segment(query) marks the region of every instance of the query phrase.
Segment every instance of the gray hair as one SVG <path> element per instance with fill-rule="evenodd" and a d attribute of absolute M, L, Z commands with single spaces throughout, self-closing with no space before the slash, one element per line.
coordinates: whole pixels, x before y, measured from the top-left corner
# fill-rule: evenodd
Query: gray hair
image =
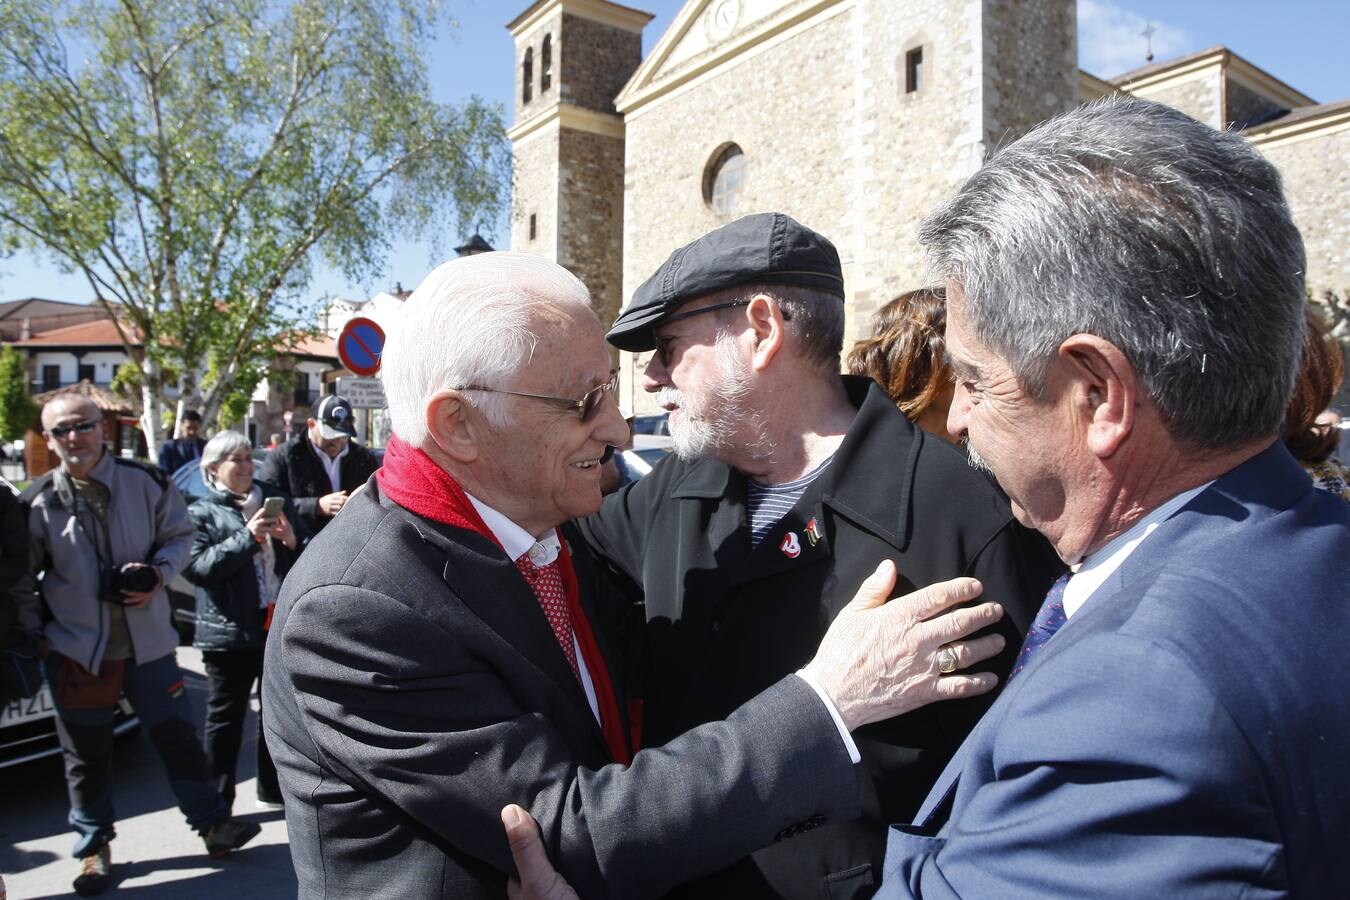
<path fill-rule="evenodd" d="M 801 357 L 829 375 L 838 375 L 840 370 L 845 322 L 844 302 L 835 295 L 803 286 L 752 282 L 725 289 L 713 295 L 721 302 L 748 301 L 759 293 L 773 297 L 783 312 L 786 332 L 799 349 Z M 721 324 L 731 323 L 738 314 L 739 309 L 728 309 L 715 314 Z"/>
<path fill-rule="evenodd" d="M 1044 394 L 1047 369 L 1061 342 L 1075 333 L 1090 333 L 1111 342 L 1125 354 L 1175 439 L 1193 448 L 1223 448 L 1277 433 L 1291 394 L 1303 339 L 1305 249 L 1285 203 L 1277 170 L 1236 133 L 1217 131 L 1159 103 L 1133 98 L 1109 98 L 1055 117 L 998 152 L 949 201 L 924 219 L 919 237 L 937 274 L 959 284 L 964 292 L 964 314 L 976 338 L 1008 361 L 1022 385 L 1036 397 Z"/>
<path fill-rule="evenodd" d="M 590 308 L 590 295 L 583 283 L 565 269 L 537 255 L 518 252 L 492 252 L 457 258 L 435 268 L 406 301 L 394 326 L 388 329 L 380 370 L 393 432 L 413 447 L 421 445 L 427 437 L 425 413 L 428 401 L 438 391 L 474 384 L 494 387 L 528 363 L 539 341 L 530 328 L 530 312 L 541 305 L 580 305 Z M 470 400 L 494 426 L 505 424 L 501 394 L 479 393 Z"/>
<path fill-rule="evenodd" d="M 199 464 L 204 478 L 208 483 L 213 483 L 212 472 L 220 463 L 240 450 L 246 450 L 251 454 L 252 446 L 247 437 L 240 433 L 226 430 L 219 433 L 210 439 L 203 447 Z"/>

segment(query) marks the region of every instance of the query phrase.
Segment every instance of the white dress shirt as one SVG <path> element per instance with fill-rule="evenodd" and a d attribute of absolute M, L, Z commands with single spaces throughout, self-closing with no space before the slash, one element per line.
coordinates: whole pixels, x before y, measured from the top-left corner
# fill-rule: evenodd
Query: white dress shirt
<path fill-rule="evenodd" d="M 466 492 L 468 498 L 494 536 L 502 546 L 513 563 L 523 555 L 528 554 L 530 562 L 541 568 L 554 562 L 561 551 L 561 543 L 555 530 L 550 531 L 544 538 L 537 540 L 526 531 L 507 517 Z M 592 712 L 599 723 L 600 717 L 594 686 L 577 639 L 574 626 L 572 637 L 581 683 Z"/>
<path fill-rule="evenodd" d="M 344 444 L 343 448 L 336 456 L 330 458 L 327 454 L 311 443 L 311 450 L 322 464 L 329 479 L 331 487 L 333 493 L 341 491 L 341 478 L 340 469 L 342 460 L 348 453 L 350 449 L 350 444 Z"/>
<path fill-rule="evenodd" d="M 1071 618 L 1157 527 L 1214 482 L 1210 481 L 1200 486 L 1180 493 L 1149 512 L 1129 529 L 1086 557 L 1079 563 L 1070 567 L 1072 574 L 1065 586 L 1063 601 L 1066 619 Z"/>

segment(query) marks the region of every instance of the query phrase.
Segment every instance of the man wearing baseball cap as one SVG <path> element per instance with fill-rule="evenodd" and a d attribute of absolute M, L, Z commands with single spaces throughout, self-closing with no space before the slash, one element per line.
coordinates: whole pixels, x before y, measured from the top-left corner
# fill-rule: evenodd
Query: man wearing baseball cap
<path fill-rule="evenodd" d="M 896 594 L 954 576 L 975 576 L 1008 613 L 997 627 L 1006 640 L 1005 651 L 985 665 L 1005 677 L 1039 602 L 1063 567 L 1042 537 L 1016 524 L 1005 496 L 954 447 L 913 427 L 876 383 L 840 373 L 844 317 L 844 284 L 838 254 L 829 240 L 785 215 L 776 213 L 741 218 L 680 248 L 639 288 L 606 337 L 613 345 L 632 352 L 655 351 L 645 370 L 644 387 L 668 413 L 675 453 L 644 478 L 620 490 L 581 526 L 591 548 L 642 595 L 646 622 L 641 670 L 644 746 L 656 746 L 700 723 L 715 721 L 810 659 L 830 622 L 882 560 L 895 560 L 899 571 Z M 908 821 L 956 748 L 991 700 L 979 698 L 934 706 L 857 730 L 861 819 L 796 831 L 714 877 L 686 886 L 690 897 L 867 897 L 879 882 L 888 822 Z"/>
<path fill-rule="evenodd" d="M 354 413 L 350 402 L 334 393 L 322 397 L 312 411 L 305 433 L 273 450 L 264 462 L 258 478 L 292 495 L 300 516 L 315 534 L 322 529 L 341 509 L 352 491 L 364 484 L 380 466 L 371 452 L 352 440 L 355 435 Z"/>

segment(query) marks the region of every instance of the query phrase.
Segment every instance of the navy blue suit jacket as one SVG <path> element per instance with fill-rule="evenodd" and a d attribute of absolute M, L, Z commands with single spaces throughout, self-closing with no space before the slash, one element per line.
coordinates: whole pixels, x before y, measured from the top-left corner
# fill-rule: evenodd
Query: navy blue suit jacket
<path fill-rule="evenodd" d="M 1309 478 L 1279 443 L 1225 475 L 1158 527 L 1012 682 L 963 745 L 920 813 L 919 825 L 891 831 L 881 897 L 1257 897 L 1344 898 L 1350 896 L 1350 504 L 1311 487 Z M 952 786 L 950 815 L 932 814 Z"/>

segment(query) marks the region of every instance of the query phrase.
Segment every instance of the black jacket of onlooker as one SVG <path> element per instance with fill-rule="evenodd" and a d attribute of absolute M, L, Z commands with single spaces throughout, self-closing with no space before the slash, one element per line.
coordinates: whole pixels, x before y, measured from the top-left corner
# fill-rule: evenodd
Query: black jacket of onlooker
<path fill-rule="evenodd" d="M 316 454 L 322 452 L 314 448 L 307 434 L 286 442 L 268 455 L 255 478 L 272 485 L 292 498 L 302 520 L 311 534 L 317 534 L 332 519 L 319 511 L 317 499 L 333 492 L 326 471 Z M 347 454 L 342 460 L 340 468 L 340 488 L 349 493 L 364 484 L 379 467 L 379 463 L 368 449 L 351 440 Z"/>
<path fill-rule="evenodd" d="M 194 502 L 187 510 L 197 529 L 190 560 L 182 574 L 196 586 L 196 617 L 194 647 L 203 650 L 262 650 L 266 609 L 260 606 L 259 588 L 254 561 L 261 547 L 246 526 L 242 512 L 227 492 L 217 487 L 208 487 L 209 495 Z M 283 510 L 296 532 L 297 550 L 290 550 L 279 541 L 273 541 L 275 560 L 274 570 L 278 578 L 284 578 L 308 539 L 309 531 L 299 519 L 294 505 L 288 498 Z M 271 485 L 255 480 L 264 497 L 285 495 Z"/>

